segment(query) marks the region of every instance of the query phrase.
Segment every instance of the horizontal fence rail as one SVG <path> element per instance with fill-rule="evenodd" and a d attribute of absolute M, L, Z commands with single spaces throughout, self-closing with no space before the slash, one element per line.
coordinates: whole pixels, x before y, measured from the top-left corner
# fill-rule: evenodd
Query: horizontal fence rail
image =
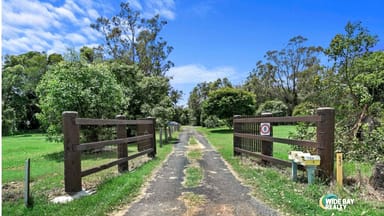
<path fill-rule="evenodd" d="M 275 123 L 285 123 L 304 122 L 314 122 L 312 123 L 320 122 L 321 120 L 320 116 L 300 116 L 296 117 L 258 117 L 240 118 L 236 118 L 234 119 L 234 123 L 260 123 L 264 122 Z"/>
<path fill-rule="evenodd" d="M 69 193 L 74 193 L 82 190 L 81 178 L 117 165 L 119 172 L 124 172 L 128 170 L 128 161 L 146 154 L 154 158 L 156 154 L 156 148 L 155 119 L 151 118 L 135 120 L 125 120 L 125 117 L 120 115 L 116 117 L 118 119 L 101 119 L 79 118 L 77 112 L 68 111 L 63 113 L 64 152 L 64 177 L 65 191 Z M 85 151 L 90 151 L 100 149 L 111 145 L 117 145 L 117 159 L 111 162 L 81 171 L 81 153 Z M 80 126 L 116 126 L 116 139 L 90 142 L 80 144 Z M 128 156 L 128 144 L 136 143 L 138 147 L 138 153 Z M 127 137 L 127 126 L 136 126 L 136 135 L 131 137 Z"/>
<path fill-rule="evenodd" d="M 234 150 L 234 155 L 245 154 L 255 156 L 262 159 L 262 161 L 283 165 L 290 166 L 292 162 L 283 160 L 273 157 L 273 143 L 276 142 L 286 144 L 312 148 L 316 149 L 317 154 L 321 156 L 320 172 L 319 174 L 324 177 L 329 179 L 333 179 L 334 147 L 335 115 L 333 108 L 318 108 L 316 115 L 311 116 L 289 117 L 272 117 L 272 114 L 266 113 L 259 117 L 253 116 L 234 116 L 233 123 L 234 132 L 233 136 Z M 295 123 L 300 122 L 314 123 L 316 127 L 316 141 L 301 140 L 273 137 L 273 125 L 280 123 Z M 260 124 L 270 123 L 270 135 L 261 135 L 260 128 Z"/>
<path fill-rule="evenodd" d="M 76 124 L 79 125 L 89 125 L 87 126 L 96 125 L 102 126 L 111 125 L 148 125 L 152 124 L 152 120 L 129 120 L 111 119 L 97 119 L 81 118 L 77 118 L 76 120 Z"/>

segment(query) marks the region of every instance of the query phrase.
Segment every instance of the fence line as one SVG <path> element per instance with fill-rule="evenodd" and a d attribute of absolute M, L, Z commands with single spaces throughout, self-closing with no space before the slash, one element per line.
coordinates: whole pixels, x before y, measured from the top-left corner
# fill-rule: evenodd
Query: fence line
<path fill-rule="evenodd" d="M 115 118 L 117 119 L 98 119 L 78 118 L 78 112 L 68 111 L 63 112 L 64 153 L 64 175 L 65 191 L 71 193 L 78 192 L 82 190 L 81 178 L 88 175 L 92 174 L 117 165 L 120 173 L 128 170 L 128 161 L 140 156 L 147 154 L 151 157 L 155 157 L 156 153 L 155 122 L 154 118 L 135 120 L 125 120 L 125 117 L 120 115 Z M 81 168 L 81 152 L 89 150 L 99 149 L 108 145 L 117 145 L 117 160 L 95 167 L 82 171 Z M 110 140 L 84 143 L 80 143 L 80 125 L 95 126 L 116 126 L 116 139 Z M 133 155 L 128 156 L 127 146 L 132 143 L 137 143 L 139 152 Z M 138 127 L 136 136 L 131 137 L 127 137 L 127 125 Z"/>
<path fill-rule="evenodd" d="M 234 116 L 233 124 L 234 130 L 233 142 L 234 144 L 234 156 L 238 155 L 242 153 L 252 155 L 260 158 L 264 161 L 290 166 L 292 162 L 279 159 L 273 157 L 273 142 L 316 148 L 317 154 L 321 156 L 320 173 L 321 176 L 329 179 L 333 179 L 334 149 L 335 114 L 334 109 L 326 107 L 317 109 L 317 114 L 312 116 L 290 117 L 274 117 L 269 113 L 259 117 L 251 116 L 244 117 L 240 116 Z M 306 122 L 315 123 L 317 132 L 316 141 L 298 140 L 273 137 L 273 123 L 283 123 Z M 260 135 L 260 123 L 270 123 L 270 135 L 266 136 Z"/>

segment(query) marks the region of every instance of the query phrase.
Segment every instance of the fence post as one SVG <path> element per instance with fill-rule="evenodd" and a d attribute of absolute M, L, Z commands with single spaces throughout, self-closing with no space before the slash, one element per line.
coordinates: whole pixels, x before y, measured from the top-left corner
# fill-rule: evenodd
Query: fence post
<path fill-rule="evenodd" d="M 127 143 L 125 143 L 117 146 L 117 155 L 118 159 L 124 158 L 128 157 Z M 117 139 L 127 138 L 127 134 L 126 125 L 117 125 L 116 128 Z M 128 170 L 128 161 L 123 163 L 118 164 L 118 172 L 120 173 L 124 172 Z M 117 119 L 121 120 L 125 120 L 125 116 L 121 115 L 117 115 L 116 118 Z"/>
<path fill-rule="evenodd" d="M 80 135 L 79 134 L 79 127 L 76 123 L 76 119 L 78 116 L 77 112 L 70 111 L 66 111 L 62 113 L 63 121 L 64 146 L 64 174 L 65 192 L 69 193 L 73 193 L 78 192 L 82 190 L 81 179 L 81 152 L 76 149 L 79 144 Z"/>
<path fill-rule="evenodd" d="M 149 120 L 152 120 L 152 125 L 149 129 L 149 133 L 153 134 L 152 143 L 151 141 L 152 147 L 154 150 L 153 152 L 148 155 L 149 156 L 153 158 L 155 157 L 157 153 L 156 142 L 156 118 L 148 117 Z"/>
<path fill-rule="evenodd" d="M 317 154 L 321 156 L 320 173 L 320 177 L 325 177 L 331 180 L 333 179 L 334 155 L 334 142 L 335 120 L 335 109 L 327 107 L 317 108 L 317 115 L 321 116 L 321 121 L 317 125 L 317 141 L 318 145 L 317 150 Z"/>
<path fill-rule="evenodd" d="M 273 142 L 263 140 L 262 142 L 261 149 L 261 154 L 269 156 L 273 156 Z M 264 117 L 272 117 L 272 113 L 262 113 L 261 116 Z M 273 134 L 273 127 L 271 123 L 270 125 L 270 135 L 272 138 Z M 266 163 L 267 163 L 267 161 L 263 161 Z M 259 126 L 259 130 L 261 129 Z M 267 123 L 269 122 L 264 122 Z"/>
<path fill-rule="evenodd" d="M 163 143 L 162 136 L 162 132 L 163 134 L 162 129 L 162 128 L 160 125 L 159 131 L 159 135 L 160 147 L 162 148 Z"/>
<path fill-rule="evenodd" d="M 165 139 L 164 137 L 165 143 L 168 143 L 168 134 L 167 130 L 168 130 L 166 125 L 165 124 L 164 131 L 164 135 Z"/>
<path fill-rule="evenodd" d="M 240 155 L 240 153 L 236 152 L 235 149 L 236 147 L 240 147 L 240 140 L 241 138 L 234 136 L 233 137 L 233 155 L 236 156 Z M 235 123 L 235 120 L 241 118 L 241 116 L 239 115 L 234 115 L 233 120 L 233 132 L 234 134 L 238 132 L 239 127 L 239 123 Z"/>

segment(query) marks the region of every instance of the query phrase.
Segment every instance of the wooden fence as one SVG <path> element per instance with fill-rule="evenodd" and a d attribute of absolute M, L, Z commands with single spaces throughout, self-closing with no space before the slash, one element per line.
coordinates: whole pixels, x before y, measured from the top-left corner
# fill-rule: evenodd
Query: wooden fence
<path fill-rule="evenodd" d="M 140 120 L 125 120 L 125 116 L 117 116 L 116 119 L 98 119 L 78 118 L 78 113 L 76 112 L 67 111 L 63 113 L 64 152 L 64 173 L 65 191 L 69 193 L 78 192 L 82 190 L 81 178 L 99 171 L 118 165 L 118 171 L 123 172 L 128 170 L 128 161 L 140 156 L 147 154 L 152 157 L 156 156 L 155 118 L 142 119 Z M 85 170 L 81 171 L 81 152 L 103 148 L 109 145 L 117 145 L 117 160 L 108 163 L 103 165 Z M 116 126 L 116 139 L 84 143 L 80 144 L 80 126 Z M 138 153 L 128 156 L 127 146 L 132 143 L 137 143 L 138 147 Z M 127 137 L 127 126 L 136 126 L 136 135 L 132 137 Z"/>
<path fill-rule="evenodd" d="M 334 155 L 334 142 L 335 120 L 335 113 L 333 108 L 318 108 L 316 115 L 311 116 L 289 117 L 271 117 L 270 113 L 269 116 L 251 117 L 234 116 L 233 124 L 234 130 L 234 135 L 233 139 L 234 147 L 234 155 L 238 155 L 242 153 L 259 157 L 264 161 L 289 166 L 291 166 L 291 162 L 283 160 L 273 157 L 273 142 L 277 142 L 287 144 L 296 145 L 304 147 L 311 147 L 316 149 L 317 153 L 321 158 L 320 171 L 320 175 L 329 179 L 333 179 Z M 314 123 L 316 126 L 316 141 L 297 140 L 273 137 L 273 124 L 282 123 L 295 123 L 297 122 L 305 122 Z M 260 123 L 270 123 L 270 136 L 264 136 L 260 135 Z"/>

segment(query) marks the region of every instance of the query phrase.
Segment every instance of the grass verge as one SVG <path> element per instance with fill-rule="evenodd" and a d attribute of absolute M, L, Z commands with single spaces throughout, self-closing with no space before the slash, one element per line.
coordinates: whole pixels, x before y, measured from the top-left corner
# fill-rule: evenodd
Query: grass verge
<path fill-rule="evenodd" d="M 296 215 L 381 215 L 384 210 L 384 204 L 378 200 L 372 199 L 363 195 L 369 195 L 370 192 L 365 190 L 363 187 L 359 188 L 353 187 L 349 191 L 332 186 L 326 185 L 319 181 L 311 185 L 299 182 L 298 183 L 290 181 L 290 168 L 280 169 L 271 167 L 265 168 L 254 163 L 253 159 L 248 159 L 244 157 L 233 157 L 233 135 L 230 130 L 220 129 L 208 129 L 199 127 L 198 130 L 206 135 L 209 141 L 220 153 L 224 158 L 247 184 L 250 185 L 253 191 L 253 195 L 263 200 L 271 206 L 276 208 L 285 213 Z M 337 194 L 339 198 L 349 198 L 355 200 L 354 204 L 347 207 L 347 209 L 342 211 L 332 210 L 325 210 L 319 207 L 319 198 L 329 193 Z M 278 133 L 283 134 L 287 131 L 279 131 L 279 127 L 274 127 L 274 134 Z M 286 130 L 285 126 L 280 130 Z M 347 165 L 347 173 L 350 172 Z M 280 154 L 285 155 L 285 152 Z"/>
<path fill-rule="evenodd" d="M 203 171 L 199 164 L 198 160 L 202 160 L 202 148 L 193 136 L 191 136 L 188 143 L 187 158 L 189 162 L 188 166 L 185 170 L 185 179 L 183 183 L 184 186 L 188 188 L 196 187 L 200 185 L 202 181 L 203 177 Z"/>
<path fill-rule="evenodd" d="M 66 204 L 54 204 L 49 201 L 55 195 L 60 194 L 64 191 L 63 178 L 63 144 L 47 142 L 42 134 L 25 134 L 21 135 L 8 137 L 2 137 L 2 186 L 3 184 L 2 192 L 3 196 L 2 205 L 2 215 L 105 215 L 121 206 L 129 203 L 139 194 L 142 186 L 151 175 L 152 171 L 161 164 L 166 157 L 172 150 L 172 144 L 164 145 L 161 149 L 158 145 L 156 158 L 137 168 L 133 171 L 122 174 L 117 173 L 117 166 L 92 175 L 83 179 L 83 187 L 89 190 L 88 183 L 96 190 L 96 194 L 76 200 Z M 24 162 L 27 158 L 31 158 L 31 193 L 33 200 L 33 206 L 29 208 L 24 207 L 22 194 L 23 186 Z M 91 156 L 87 155 L 83 157 L 82 168 L 84 169 L 105 163 L 116 158 L 116 153 L 104 153 Z M 175 138 L 179 134 L 173 134 Z M 129 154 L 133 153 L 129 150 Z"/>

